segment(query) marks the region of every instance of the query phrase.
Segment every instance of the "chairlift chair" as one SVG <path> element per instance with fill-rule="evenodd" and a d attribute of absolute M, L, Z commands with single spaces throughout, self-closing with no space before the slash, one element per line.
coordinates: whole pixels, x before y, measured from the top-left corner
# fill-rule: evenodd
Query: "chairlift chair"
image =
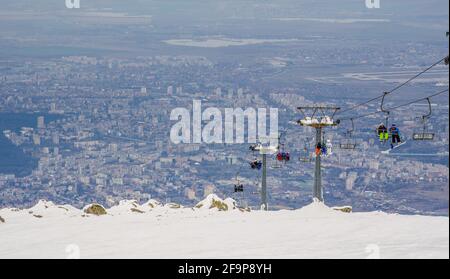
<path fill-rule="evenodd" d="M 235 181 L 236 181 L 234 185 L 234 191 L 235 193 L 244 192 L 244 187 L 239 178 L 239 171 L 236 175 Z"/>
<path fill-rule="evenodd" d="M 431 101 L 430 98 L 426 99 L 428 103 L 429 111 L 427 114 L 422 116 L 421 119 L 423 127 L 421 131 L 417 131 L 413 133 L 413 140 L 418 141 L 430 141 L 434 140 L 435 134 L 430 132 L 428 132 L 428 126 L 427 124 L 430 117 L 432 113 Z"/>
<path fill-rule="evenodd" d="M 281 168 L 282 166 L 281 162 L 282 163 L 288 163 L 286 162 L 290 161 L 290 156 L 289 152 L 286 152 L 284 143 L 282 143 L 282 137 L 284 133 L 285 132 L 281 132 L 278 138 L 278 151 L 276 154 L 275 160 L 275 164 L 271 167 L 274 168 Z"/>
<path fill-rule="evenodd" d="M 344 139 L 341 140 L 339 144 L 339 148 L 342 150 L 355 150 L 357 146 L 356 140 L 353 138 L 354 124 L 354 120 L 352 119 L 350 119 L 352 124 L 352 128 L 348 130 L 347 131 L 344 136 Z"/>
<path fill-rule="evenodd" d="M 310 138 L 306 138 L 306 142 L 305 143 L 302 151 L 300 151 L 299 160 L 300 162 L 307 163 L 311 163 L 313 160 L 313 156 L 311 150 L 310 152 L 311 144 L 311 140 Z"/>
<path fill-rule="evenodd" d="M 280 162 L 286 162 L 290 161 L 290 156 L 289 152 L 285 152 L 284 149 L 284 144 L 282 144 L 281 147 L 278 152 L 276 156 L 276 160 Z"/>
<path fill-rule="evenodd" d="M 341 150 L 355 150 L 357 146 L 357 144 L 353 142 L 352 142 L 349 140 L 342 140 L 344 141 L 340 143 L 340 146 L 339 144 Z"/>
<path fill-rule="evenodd" d="M 239 176 L 239 172 L 237 172 L 235 180 L 236 180 L 235 184 L 234 185 L 234 193 L 236 194 L 241 193 L 242 195 L 239 203 L 241 206 L 242 207 L 247 207 L 246 204 L 244 190 L 244 186 L 240 181 Z"/>
<path fill-rule="evenodd" d="M 273 160 L 274 160 L 274 162 L 272 166 L 270 167 L 273 169 L 277 169 L 282 168 L 282 160 L 283 162 L 282 156 L 280 150 L 276 155 Z"/>
<path fill-rule="evenodd" d="M 299 157 L 299 161 L 305 163 L 311 163 L 313 160 L 313 158 L 310 152 L 306 149 L 304 149 L 301 153 Z"/>
<path fill-rule="evenodd" d="M 384 126 L 386 130 L 383 133 L 383 135 L 380 135 L 380 132 L 378 127 L 376 130 L 376 134 L 382 144 L 386 144 L 389 140 L 390 136 L 389 132 L 390 112 L 390 111 L 384 108 L 384 104 L 386 96 L 391 93 L 389 92 L 384 92 L 380 107 L 381 112 L 385 113 Z"/>
<path fill-rule="evenodd" d="M 260 170 L 262 167 L 262 162 L 258 160 L 253 160 L 255 161 L 250 162 L 250 167 L 255 170 Z"/>
<path fill-rule="evenodd" d="M 237 193 L 244 192 L 244 186 L 241 184 L 237 184 L 235 185 L 234 186 L 234 192 Z"/>

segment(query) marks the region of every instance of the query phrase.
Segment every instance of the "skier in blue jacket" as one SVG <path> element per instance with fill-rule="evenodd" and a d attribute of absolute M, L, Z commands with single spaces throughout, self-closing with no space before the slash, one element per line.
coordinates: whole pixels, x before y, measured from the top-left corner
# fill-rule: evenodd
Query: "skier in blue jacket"
<path fill-rule="evenodd" d="M 394 145 L 399 144 L 402 142 L 400 136 L 400 131 L 398 127 L 394 124 L 392 124 L 391 129 L 390 127 L 389 131 L 391 135 L 392 142 L 391 143 L 391 148 L 394 148 Z"/>

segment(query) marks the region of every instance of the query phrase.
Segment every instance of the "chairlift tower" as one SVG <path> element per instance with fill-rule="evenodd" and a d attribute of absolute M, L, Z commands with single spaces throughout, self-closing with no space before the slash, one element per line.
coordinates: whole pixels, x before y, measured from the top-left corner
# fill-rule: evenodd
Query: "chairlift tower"
<path fill-rule="evenodd" d="M 260 205 L 261 210 L 265 210 L 266 211 L 268 210 L 267 193 L 267 155 L 272 155 L 278 152 L 279 148 L 278 144 L 275 146 L 268 145 L 266 146 L 262 144 L 258 144 L 252 149 L 255 151 L 259 152 L 259 153 L 262 157 L 262 162 L 261 195 L 261 207 Z"/>
<path fill-rule="evenodd" d="M 323 134 L 323 130 L 326 128 L 333 127 L 338 125 L 340 121 L 335 121 L 334 118 L 335 114 L 341 109 L 339 107 L 331 106 L 306 106 L 297 108 L 304 116 L 304 118 L 297 121 L 297 124 L 301 126 L 314 128 L 316 131 L 316 147 L 320 144 L 326 144 L 322 142 Z M 323 193 L 322 179 L 321 160 L 322 155 L 320 151 L 315 158 L 315 172 L 314 176 L 313 197 L 317 201 L 324 202 Z"/>

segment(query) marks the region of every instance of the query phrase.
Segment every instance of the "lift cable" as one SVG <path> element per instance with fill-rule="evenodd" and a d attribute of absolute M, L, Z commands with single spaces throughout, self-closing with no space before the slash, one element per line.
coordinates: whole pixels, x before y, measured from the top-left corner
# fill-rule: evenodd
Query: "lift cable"
<path fill-rule="evenodd" d="M 367 101 L 353 106 L 347 109 L 341 111 L 337 113 L 340 114 L 353 110 L 357 108 L 368 104 L 372 102 L 383 98 L 387 95 L 392 93 L 398 90 L 411 82 L 427 72 L 436 66 L 444 62 L 448 59 L 448 55 L 433 64 L 419 73 L 412 77 L 406 81 L 400 84 L 389 91 L 384 92 L 382 95 L 373 98 Z"/>
<path fill-rule="evenodd" d="M 374 112 L 360 115 L 352 117 L 339 119 L 341 121 L 350 120 L 354 120 L 358 119 L 363 118 L 381 113 L 388 113 L 393 110 L 412 105 L 413 104 L 428 100 L 439 95 L 446 93 L 448 93 L 449 89 L 446 89 L 441 91 L 434 94 L 430 95 L 429 96 L 414 100 L 407 103 L 396 106 L 386 109 L 382 107 L 378 110 Z"/>

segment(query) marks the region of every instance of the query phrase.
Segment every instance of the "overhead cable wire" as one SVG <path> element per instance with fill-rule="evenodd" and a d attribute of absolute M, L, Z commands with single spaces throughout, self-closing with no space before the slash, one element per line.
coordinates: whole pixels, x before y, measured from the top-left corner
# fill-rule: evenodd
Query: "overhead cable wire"
<path fill-rule="evenodd" d="M 449 89 L 445 89 L 434 94 L 411 101 L 397 106 L 391 107 L 386 109 L 386 111 L 390 111 L 398 109 L 404 107 L 427 100 L 445 93 L 449 91 Z M 352 117 L 350 117 L 339 119 L 341 121 L 350 120 L 354 120 L 358 119 L 363 118 L 381 113 L 385 113 L 385 111 L 379 110 L 377 110 L 377 111 L 365 114 L 359 115 Z"/>
<path fill-rule="evenodd" d="M 437 61 L 430 66 L 423 70 L 406 81 L 398 85 L 389 91 L 383 92 L 383 94 L 379 96 L 373 98 L 369 100 L 359 104 L 357 104 L 347 109 L 341 111 L 336 114 L 341 114 L 355 109 L 362 106 L 366 105 L 372 102 L 380 99 L 384 96 L 388 94 L 390 94 L 396 91 L 410 83 L 414 80 L 418 78 L 446 60 L 447 56 Z"/>

